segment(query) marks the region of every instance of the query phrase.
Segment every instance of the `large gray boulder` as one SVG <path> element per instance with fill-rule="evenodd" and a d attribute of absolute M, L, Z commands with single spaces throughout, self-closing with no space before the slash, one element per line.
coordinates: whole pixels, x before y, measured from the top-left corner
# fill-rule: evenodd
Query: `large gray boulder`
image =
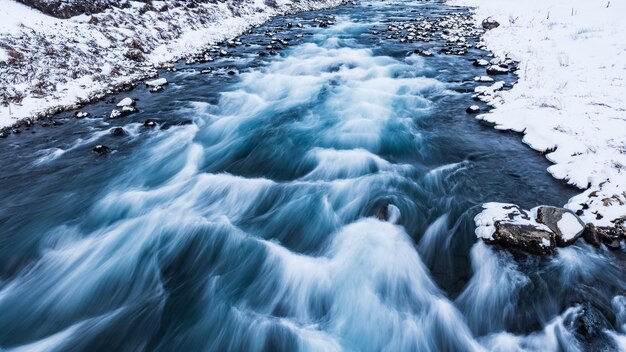
<path fill-rule="evenodd" d="M 582 234 L 585 228 L 584 222 L 573 212 L 567 209 L 550 206 L 541 206 L 537 208 L 537 222 L 545 225 L 555 233 L 556 244 L 561 247 L 567 246 L 575 243 Z"/>

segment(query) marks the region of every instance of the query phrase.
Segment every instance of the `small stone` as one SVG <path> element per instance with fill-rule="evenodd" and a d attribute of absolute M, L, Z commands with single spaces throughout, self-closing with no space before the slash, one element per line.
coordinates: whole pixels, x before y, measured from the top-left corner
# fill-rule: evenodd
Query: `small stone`
<path fill-rule="evenodd" d="M 104 145 L 96 145 L 93 149 L 94 152 L 100 155 L 108 153 L 110 150 L 111 149 Z"/>
<path fill-rule="evenodd" d="M 90 114 L 91 113 L 87 112 L 78 111 L 74 114 L 76 118 L 80 119 L 85 118 L 90 116 Z"/>
<path fill-rule="evenodd" d="M 473 65 L 476 66 L 482 67 L 483 66 L 488 66 L 489 64 L 490 63 L 486 60 L 482 59 L 476 59 L 475 61 L 474 59 Z"/>
<path fill-rule="evenodd" d="M 476 105 L 472 105 L 466 109 L 466 112 L 469 114 L 475 114 L 480 112 L 480 107 Z"/>
<path fill-rule="evenodd" d="M 504 74 L 505 74 L 509 73 L 509 69 L 500 65 L 490 65 L 487 69 L 487 73 L 491 75 Z"/>
<path fill-rule="evenodd" d="M 494 29 L 500 26 L 500 24 L 496 21 L 490 18 L 486 18 L 486 19 L 482 21 L 482 25 L 483 29 L 488 30 Z"/>
<path fill-rule="evenodd" d="M 167 79 L 163 78 L 160 78 L 158 79 L 147 81 L 144 83 L 149 87 L 161 87 L 168 84 L 168 83 Z"/>
<path fill-rule="evenodd" d="M 144 121 L 144 127 L 153 128 L 157 126 L 158 126 L 158 124 L 155 120 L 149 119 Z"/>
<path fill-rule="evenodd" d="M 112 119 L 122 116 L 122 115 L 121 111 L 120 111 L 116 109 L 114 109 L 111 113 L 109 117 L 111 119 Z"/>

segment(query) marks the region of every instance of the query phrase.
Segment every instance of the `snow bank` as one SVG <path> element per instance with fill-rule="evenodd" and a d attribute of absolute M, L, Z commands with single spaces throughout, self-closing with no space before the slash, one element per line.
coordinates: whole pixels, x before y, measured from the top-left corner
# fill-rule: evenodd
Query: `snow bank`
<path fill-rule="evenodd" d="M 547 153 L 546 157 L 554 164 L 547 170 L 555 177 L 587 191 L 571 199 L 566 207 L 577 212 L 583 220 L 601 226 L 610 226 L 616 218 L 626 215 L 626 87 L 626 5 L 625 1 L 543 0 L 509 1 L 494 0 L 450 0 L 455 5 L 475 6 L 477 24 L 490 16 L 501 24 L 498 28 L 487 31 L 483 39 L 488 48 L 497 56 L 510 58 L 519 62 L 519 81 L 512 90 L 498 93 L 499 97 L 492 102 L 496 108 L 490 113 L 476 117 L 495 124 L 496 128 L 524 132 L 524 143 L 537 150 Z"/>
<path fill-rule="evenodd" d="M 95 15 L 82 15 L 66 19 L 59 19 L 49 16 L 13 0 L 0 0 L 0 128 L 11 125 L 20 119 L 37 115 L 56 107 L 84 103 L 97 98 L 110 91 L 110 87 L 156 76 L 156 69 L 163 64 L 201 51 L 208 46 L 243 33 L 252 26 L 263 23 L 273 16 L 290 12 L 312 10 L 340 5 L 343 0 L 229 0 L 222 2 L 192 2 L 171 0 L 153 1 L 149 4 L 131 1 L 128 8 L 113 7 Z"/>

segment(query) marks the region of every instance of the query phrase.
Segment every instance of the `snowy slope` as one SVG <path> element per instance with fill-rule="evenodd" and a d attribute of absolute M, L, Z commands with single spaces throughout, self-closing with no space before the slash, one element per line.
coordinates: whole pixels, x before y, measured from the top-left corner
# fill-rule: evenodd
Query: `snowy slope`
<path fill-rule="evenodd" d="M 102 95 L 109 87 L 154 75 L 159 64 L 201 51 L 209 45 L 240 34 L 254 25 L 262 23 L 273 16 L 287 12 L 309 10 L 339 5 L 343 0 L 230 0 L 216 3 L 169 0 L 146 2 L 129 1 L 129 8 L 114 7 L 98 14 L 76 16 L 69 19 L 54 18 L 13 0 L 0 0 L 0 127 L 11 125 L 19 119 L 33 116 L 60 106 L 67 106 L 80 102 L 86 102 Z"/>
<path fill-rule="evenodd" d="M 484 40 L 487 48 L 502 57 L 507 56 L 520 62 L 519 81 L 512 90 L 500 93 L 502 99 L 494 100 L 495 110 L 478 118 L 494 123 L 498 129 L 512 130 L 524 133 L 524 142 L 538 151 L 547 152 L 546 157 L 555 164 L 548 169 L 552 175 L 586 191 L 570 200 L 567 207 L 582 214 L 582 220 L 601 226 L 611 226 L 611 221 L 626 214 L 626 19 L 626 1 L 548 0 L 505 1 L 501 0 L 451 0 L 454 4 L 475 7 L 477 23 L 490 16 L 502 25 L 485 33 Z"/>

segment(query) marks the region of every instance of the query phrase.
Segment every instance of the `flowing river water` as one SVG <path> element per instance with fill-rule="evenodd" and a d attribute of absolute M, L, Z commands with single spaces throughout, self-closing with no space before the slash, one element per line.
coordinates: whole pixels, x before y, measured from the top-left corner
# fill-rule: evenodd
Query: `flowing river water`
<path fill-rule="evenodd" d="M 387 39 L 376 31 L 394 22 L 468 12 L 436 2 L 370 2 L 278 18 L 242 37 L 247 46 L 231 49 L 233 56 L 202 64 L 178 64 L 179 71 L 162 73 L 171 83 L 161 94 L 149 94 L 143 87 L 115 97 L 115 102 L 128 95 L 138 99 L 139 114 L 112 120 L 104 117 L 116 106 L 112 100 L 86 106 L 93 118 L 81 120 L 61 114 L 59 126 L 37 126 L 0 141 L 0 350 L 17 351 L 465 351 L 579 351 L 617 349 L 626 322 L 625 265 L 622 253 L 594 249 L 582 242 L 543 258 L 490 247 L 475 239 L 473 218 L 484 201 L 514 202 L 524 207 L 564 204 L 576 191 L 551 178 L 544 158 L 523 145 L 519 135 L 497 131 L 465 113 L 475 86 L 473 76 L 484 74 L 484 68 L 473 67 L 470 60 L 487 54 L 471 48 L 467 56 L 437 55 L 438 41 L 409 44 Z M 292 41 L 278 56 L 256 56 L 268 40 L 266 30 Z M 328 28 L 308 27 L 279 32 L 289 22 L 311 24 L 314 17 L 336 16 Z M 91 149 L 98 143 L 111 147 L 111 153 L 97 156 Z M 391 222 L 373 216 L 389 203 Z M 416 48 L 434 50 L 434 57 L 409 55 Z M 159 122 L 159 128 L 145 128 L 142 122 L 149 118 Z M 112 136 L 111 129 L 124 126 L 126 136 Z M 199 74 L 199 70 L 213 67 L 212 74 Z"/>

